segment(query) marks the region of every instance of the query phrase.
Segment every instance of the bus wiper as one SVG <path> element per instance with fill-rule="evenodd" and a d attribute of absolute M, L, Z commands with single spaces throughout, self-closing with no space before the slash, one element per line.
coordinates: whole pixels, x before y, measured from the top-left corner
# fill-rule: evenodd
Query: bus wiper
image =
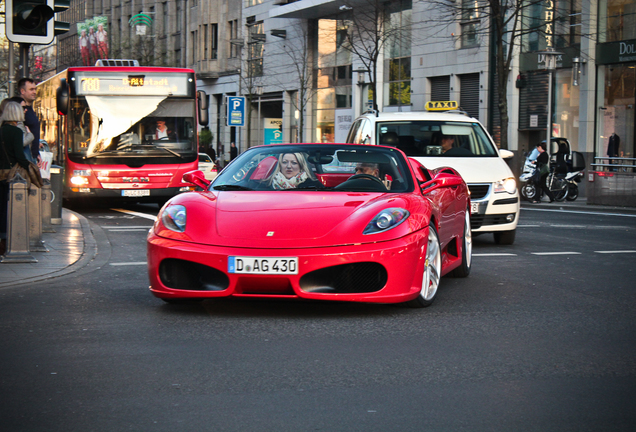
<path fill-rule="evenodd" d="M 222 185 L 214 186 L 213 188 L 214 190 L 227 191 L 239 191 L 237 190 L 246 191 L 250 191 L 254 189 L 252 189 L 244 186 L 236 185 L 224 184 L 226 185 Z"/>
<path fill-rule="evenodd" d="M 180 158 L 183 158 L 183 156 L 177 152 L 167 148 L 153 145 L 150 146 L 156 149 L 164 150 Z"/>

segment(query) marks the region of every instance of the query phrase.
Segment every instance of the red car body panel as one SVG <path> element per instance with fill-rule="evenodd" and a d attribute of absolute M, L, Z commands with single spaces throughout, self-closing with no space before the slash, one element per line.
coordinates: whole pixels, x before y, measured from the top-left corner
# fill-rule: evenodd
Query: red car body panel
<path fill-rule="evenodd" d="M 454 179 L 454 186 L 442 187 L 422 193 L 417 186 L 414 191 L 398 193 L 319 191 L 208 191 L 184 193 L 173 198 L 166 206 L 184 206 L 187 210 L 187 224 L 184 232 L 177 232 L 166 227 L 160 215 L 149 233 L 147 243 L 150 290 L 156 296 L 167 300 L 195 298 L 242 297 L 291 298 L 389 303 L 403 302 L 415 298 L 421 290 L 430 221 L 438 231 L 442 253 L 442 276 L 461 265 L 461 240 L 464 233 L 465 216 L 470 202 L 466 183 Z M 328 268 L 359 263 L 373 263 L 386 269 L 386 284 L 372 292 L 320 292 L 303 289 L 302 277 Z M 298 257 L 298 273 L 281 275 L 228 273 L 229 256 L 267 257 Z M 161 263 L 188 263 L 186 269 L 210 269 L 224 281 L 223 289 L 187 289 L 169 286 L 167 272 Z M 404 222 L 389 230 L 374 234 L 363 234 L 363 230 L 378 213 L 387 208 L 403 208 L 410 214 Z M 417 161 L 410 161 L 409 174 L 421 184 L 437 172 L 427 172 Z M 445 182 L 442 174 L 438 183 Z M 264 174 L 259 166 L 259 176 Z M 458 177 L 450 173 L 446 177 Z"/>

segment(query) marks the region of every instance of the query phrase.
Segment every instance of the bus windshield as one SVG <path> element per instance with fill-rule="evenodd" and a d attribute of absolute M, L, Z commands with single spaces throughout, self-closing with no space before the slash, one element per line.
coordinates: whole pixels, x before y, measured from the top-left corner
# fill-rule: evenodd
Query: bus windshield
<path fill-rule="evenodd" d="M 100 160 L 93 163 L 102 163 L 104 158 L 156 158 L 157 163 L 161 163 L 164 158 L 166 163 L 174 163 L 176 158 L 192 157 L 196 152 L 195 102 L 191 99 L 175 98 L 163 96 L 94 96 L 88 95 L 78 97 L 71 100 L 69 116 L 69 139 L 68 154 L 71 159 L 82 159 L 89 163 L 91 159 Z"/>

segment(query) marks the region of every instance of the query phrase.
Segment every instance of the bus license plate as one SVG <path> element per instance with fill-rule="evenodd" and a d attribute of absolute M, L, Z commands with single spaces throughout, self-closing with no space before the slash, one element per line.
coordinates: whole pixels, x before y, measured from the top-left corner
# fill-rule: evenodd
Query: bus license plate
<path fill-rule="evenodd" d="M 475 214 L 479 213 L 479 203 L 471 203 L 471 214 Z"/>
<path fill-rule="evenodd" d="M 122 196 L 125 197 L 137 197 L 150 196 L 150 190 L 146 189 L 141 189 L 137 190 L 122 190 Z"/>
<path fill-rule="evenodd" d="M 252 257 L 230 256 L 228 259 L 228 273 L 253 274 L 298 274 L 298 257 Z"/>

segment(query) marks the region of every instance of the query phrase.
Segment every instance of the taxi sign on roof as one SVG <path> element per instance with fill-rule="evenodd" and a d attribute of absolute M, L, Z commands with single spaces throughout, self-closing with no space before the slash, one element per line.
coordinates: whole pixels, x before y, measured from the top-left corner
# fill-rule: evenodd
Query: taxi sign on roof
<path fill-rule="evenodd" d="M 429 101 L 426 105 L 426 111 L 443 111 L 454 110 L 458 109 L 458 105 L 457 101 Z"/>

